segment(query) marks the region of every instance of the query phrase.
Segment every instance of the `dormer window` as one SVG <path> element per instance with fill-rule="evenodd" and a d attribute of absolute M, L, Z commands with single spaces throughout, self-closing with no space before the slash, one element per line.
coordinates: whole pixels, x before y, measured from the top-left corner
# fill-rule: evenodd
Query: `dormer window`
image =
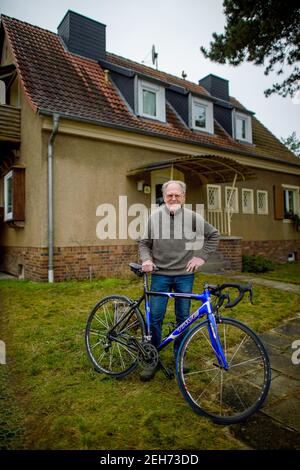
<path fill-rule="evenodd" d="M 238 141 L 239 140 L 252 143 L 252 131 L 251 118 L 250 116 L 239 113 L 235 113 L 235 137 Z"/>
<path fill-rule="evenodd" d="M 200 99 L 201 98 L 192 97 L 192 121 L 191 126 L 193 129 L 200 130 L 205 132 L 214 133 L 213 124 L 213 104 L 210 102 Z"/>
<path fill-rule="evenodd" d="M 165 104 L 165 88 L 158 84 L 142 80 L 138 80 L 138 94 L 137 92 L 138 103 L 137 107 L 139 115 L 145 117 L 165 122 L 166 121 Z"/>

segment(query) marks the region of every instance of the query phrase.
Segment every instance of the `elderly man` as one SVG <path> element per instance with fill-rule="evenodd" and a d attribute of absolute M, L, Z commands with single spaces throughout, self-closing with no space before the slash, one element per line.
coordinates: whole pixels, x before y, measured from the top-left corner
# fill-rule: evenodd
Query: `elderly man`
<path fill-rule="evenodd" d="M 194 272 L 203 265 L 211 254 L 218 248 L 219 234 L 215 228 L 202 219 L 200 214 L 189 210 L 184 207 L 186 191 L 186 185 L 181 181 L 167 181 L 162 188 L 164 204 L 149 217 L 145 233 L 139 244 L 140 257 L 142 261 L 142 268 L 144 272 L 152 272 L 151 283 L 151 291 L 158 291 L 188 293 L 192 292 L 194 279 Z M 156 347 L 161 343 L 162 326 L 167 306 L 167 297 L 151 296 L 151 318 L 150 322 L 152 342 Z M 177 325 L 181 324 L 189 315 L 190 301 L 186 299 L 175 299 L 175 313 Z M 152 380 L 156 372 L 156 368 L 143 369 L 140 375 L 142 381 Z M 182 338 L 178 338 L 174 343 L 174 352 L 176 357 Z"/>

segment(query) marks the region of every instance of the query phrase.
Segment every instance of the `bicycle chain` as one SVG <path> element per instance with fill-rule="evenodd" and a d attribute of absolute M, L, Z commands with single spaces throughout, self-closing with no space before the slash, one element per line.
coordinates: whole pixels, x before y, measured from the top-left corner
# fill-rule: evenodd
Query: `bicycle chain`
<path fill-rule="evenodd" d="M 148 342 L 142 342 L 141 345 L 143 349 L 144 353 L 140 350 L 138 356 L 138 361 L 139 365 L 143 368 L 153 368 L 157 366 L 158 365 L 159 355 L 157 350 L 155 346 Z"/>

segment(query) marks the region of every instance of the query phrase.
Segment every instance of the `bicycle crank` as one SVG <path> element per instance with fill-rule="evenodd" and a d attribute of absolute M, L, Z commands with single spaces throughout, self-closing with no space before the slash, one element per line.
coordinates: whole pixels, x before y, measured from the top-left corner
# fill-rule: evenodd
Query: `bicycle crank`
<path fill-rule="evenodd" d="M 153 368 L 157 367 L 159 359 L 159 355 L 157 350 L 155 346 L 148 342 L 141 342 L 140 345 L 138 356 L 138 361 L 139 365 L 143 368 Z"/>

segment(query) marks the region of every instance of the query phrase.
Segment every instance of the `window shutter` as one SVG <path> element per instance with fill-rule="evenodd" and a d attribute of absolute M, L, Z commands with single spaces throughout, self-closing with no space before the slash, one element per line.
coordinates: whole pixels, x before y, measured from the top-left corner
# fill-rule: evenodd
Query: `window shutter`
<path fill-rule="evenodd" d="M 13 221 L 25 221 L 25 169 L 23 168 L 14 167 L 13 170 Z"/>
<path fill-rule="evenodd" d="M 283 188 L 279 185 L 274 185 L 274 217 L 275 219 L 280 220 L 284 219 L 284 199 Z"/>

